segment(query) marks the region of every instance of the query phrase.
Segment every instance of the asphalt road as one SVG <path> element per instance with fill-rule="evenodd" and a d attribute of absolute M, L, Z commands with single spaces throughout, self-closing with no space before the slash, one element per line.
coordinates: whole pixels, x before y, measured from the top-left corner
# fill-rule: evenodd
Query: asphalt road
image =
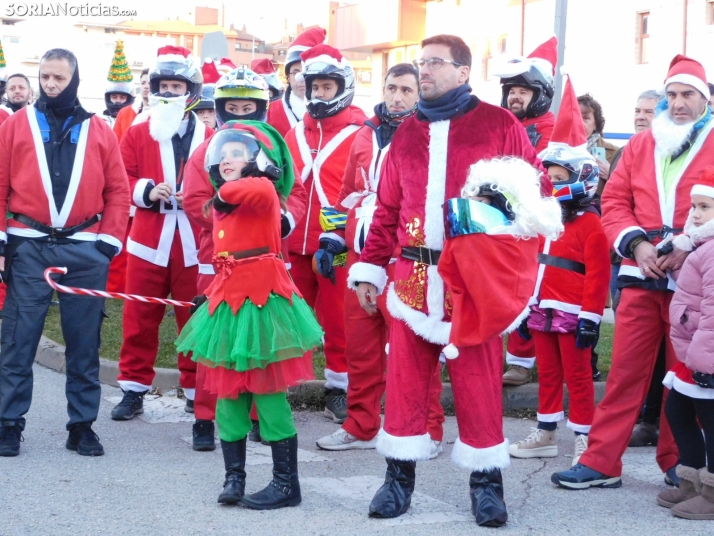
<path fill-rule="evenodd" d="M 449 443 L 439 459 L 418 464 L 416 493 L 410 513 L 395 520 L 374 520 L 367 518 L 367 507 L 384 474 L 384 461 L 375 451 L 327 452 L 317 450 L 314 440 L 335 430 L 336 426 L 318 413 L 295 413 L 300 441 L 300 475 L 303 494 L 302 506 L 269 512 L 257 512 L 238 507 L 223 507 L 215 503 L 224 479 L 221 452 L 197 453 L 190 450 L 191 417 L 182 411 L 182 401 L 165 397 L 148 402 L 145 418 L 121 423 L 110 421 L 111 400 L 120 395 L 120 390 L 105 386 L 99 420 L 94 426 L 105 447 L 106 456 L 88 459 L 66 450 L 64 376 L 35 365 L 35 395 L 19 458 L 0 458 L 0 535 L 242 534 L 287 534 L 336 535 L 351 534 L 444 535 L 494 531 L 477 527 L 469 511 L 468 474 L 450 462 L 450 453 L 457 434 L 455 418 L 447 418 L 445 439 Z M 664 486 L 651 448 L 631 449 L 625 454 L 625 474 L 623 488 L 612 490 L 565 491 L 550 484 L 551 473 L 569 465 L 573 446 L 572 434 L 563 427 L 558 434 L 560 457 L 544 460 L 517 460 L 503 473 L 510 521 L 499 533 L 520 534 L 648 534 L 714 534 L 714 523 L 677 520 L 655 502 L 655 496 Z M 248 458 L 248 492 L 259 490 L 269 481 L 271 467 L 268 447 L 252 446 Z M 525 437 L 533 421 L 504 419 L 506 434 L 512 441 Z"/>

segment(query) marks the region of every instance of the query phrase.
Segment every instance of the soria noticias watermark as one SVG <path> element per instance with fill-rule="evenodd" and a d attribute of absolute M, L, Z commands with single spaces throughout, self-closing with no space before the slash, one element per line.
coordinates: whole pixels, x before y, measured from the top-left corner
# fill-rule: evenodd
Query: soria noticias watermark
<path fill-rule="evenodd" d="M 129 17 L 133 17 L 137 15 L 136 10 L 127 10 L 114 5 L 107 5 L 99 3 L 95 4 L 86 3 L 82 4 L 66 3 L 57 2 L 55 3 L 15 3 L 7 5 L 5 9 L 5 16 L 33 17 L 78 16 L 90 17 L 94 16 Z"/>

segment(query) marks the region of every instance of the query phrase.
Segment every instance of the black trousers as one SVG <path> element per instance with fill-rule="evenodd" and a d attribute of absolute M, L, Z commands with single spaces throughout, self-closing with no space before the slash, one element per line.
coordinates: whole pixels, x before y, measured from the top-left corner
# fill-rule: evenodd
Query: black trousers
<path fill-rule="evenodd" d="M 680 461 L 683 465 L 699 469 L 706 466 L 709 472 L 714 472 L 714 399 L 701 399 L 688 397 L 673 389 L 669 393 L 665 406 L 665 414 L 671 429 L 680 454 Z"/>
<path fill-rule="evenodd" d="M 32 367 L 54 290 L 43 279 L 44 270 L 50 266 L 67 267 L 69 273 L 58 278 L 62 285 L 105 290 L 108 274 L 109 259 L 97 250 L 93 242 L 52 243 L 34 240 L 24 240 L 12 254 L 11 276 L 8 287 L 0 333 L 0 426 L 19 425 L 25 429 L 25 415 L 30 409 L 33 386 Z M 96 421 L 101 393 L 99 379 L 99 339 L 104 299 L 62 293 L 58 293 L 60 306 L 61 326 L 66 346 L 66 394 L 69 419 L 67 429 L 76 423 Z"/>

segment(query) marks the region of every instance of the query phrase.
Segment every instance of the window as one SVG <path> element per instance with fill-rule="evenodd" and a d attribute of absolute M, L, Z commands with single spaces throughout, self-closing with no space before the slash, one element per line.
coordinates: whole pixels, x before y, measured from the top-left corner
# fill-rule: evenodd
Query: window
<path fill-rule="evenodd" d="M 286 54 L 286 50 L 282 49 L 280 51 L 279 49 L 278 55 L 281 56 L 285 56 Z"/>
<path fill-rule="evenodd" d="M 13 43 L 18 43 L 20 42 L 20 38 L 15 36 L 2 36 L 2 38 L 0 42 Z"/>
<path fill-rule="evenodd" d="M 707 0 L 706 7 L 706 17 L 705 19 L 707 24 L 712 25 L 714 25 L 714 0 Z"/>
<path fill-rule="evenodd" d="M 189 49 L 189 50 L 193 51 L 193 36 L 186 36 L 185 39 L 185 48 Z"/>
<path fill-rule="evenodd" d="M 507 52 L 507 35 L 501 35 L 499 38 L 499 53 L 502 54 L 506 54 Z"/>
<path fill-rule="evenodd" d="M 650 12 L 639 12 L 638 17 L 638 63 L 643 64 L 648 63 L 648 48 L 650 35 L 648 29 Z"/>
<path fill-rule="evenodd" d="M 236 51 L 240 51 L 241 47 L 241 44 L 237 42 L 235 44 L 235 49 Z"/>
<path fill-rule="evenodd" d="M 492 40 L 488 39 L 485 44 L 485 47 L 482 59 L 482 72 L 483 80 L 487 81 L 491 80 L 492 56 Z"/>

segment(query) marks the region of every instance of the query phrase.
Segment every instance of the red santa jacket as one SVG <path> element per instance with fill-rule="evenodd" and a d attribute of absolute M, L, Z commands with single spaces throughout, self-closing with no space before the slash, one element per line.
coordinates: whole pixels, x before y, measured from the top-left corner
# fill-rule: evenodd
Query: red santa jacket
<path fill-rule="evenodd" d="M 397 245 L 413 247 L 418 246 L 440 251 L 444 244 L 444 221 L 443 204 L 446 199 L 460 197 L 470 166 L 479 160 L 509 155 L 518 156 L 543 170 L 523 128 L 513 115 L 504 109 L 479 101 L 474 96 L 470 110 L 456 119 L 429 123 L 417 116 L 407 119 L 396 132 L 383 168 L 378 195 L 378 205 L 361 258 L 350 270 L 348 282 L 352 288 L 359 282 L 373 283 L 381 293 L 386 283 L 385 269 Z M 390 286 L 388 298 L 389 311 L 394 317 L 404 320 L 416 334 L 433 343 L 448 345 L 451 326 L 451 304 L 436 266 L 412 261 L 400 256 L 396 264 L 394 282 Z M 544 178 L 542 190 L 546 195 L 552 192 L 551 182 Z"/>
<path fill-rule="evenodd" d="M 296 126 L 302 119 L 296 115 L 288 105 L 287 100 L 289 92 L 285 91 L 281 99 L 270 103 L 267 116 L 267 123 L 272 126 L 285 138 L 290 130 Z"/>
<path fill-rule="evenodd" d="M 690 192 L 706 167 L 714 165 L 714 120 L 710 120 L 702 129 L 687 154 L 680 157 L 686 160 L 668 195 L 664 193 L 663 174 L 664 158 L 658 156 L 655 142 L 651 129 L 637 134 L 623 148 L 622 156 L 615 170 L 609 179 L 603 193 L 601 206 L 603 211 L 602 224 L 609 242 L 615 251 L 624 257 L 618 274 L 645 281 L 635 260 L 631 258 L 627 248 L 632 239 L 651 231 L 661 231 L 665 227 L 683 230 L 691 204 Z M 656 245 L 665 237 L 666 232 L 652 238 L 651 242 Z M 673 279 L 669 277 L 668 288 L 673 291 L 676 285 Z"/>
<path fill-rule="evenodd" d="M 304 255 L 313 255 L 319 247 L 319 238 L 322 233 L 319 218 L 321 208 L 327 208 L 336 206 L 350 150 L 358 131 L 363 125 L 366 117 L 360 109 L 353 105 L 335 115 L 321 120 L 316 120 L 306 114 L 305 119 L 287 134 L 286 140 L 298 172 L 298 180 L 302 181 L 308 194 L 308 203 L 306 216 L 298 221 L 296 229 L 289 239 L 289 252 Z"/>
<path fill-rule="evenodd" d="M 610 277 L 610 268 L 609 247 L 599 218 L 594 212 L 582 212 L 572 221 L 565 223 L 564 232 L 556 241 L 540 237 L 540 253 L 579 263 L 585 265 L 585 275 L 571 270 L 544 264 L 539 265 L 535 289 L 531 303 L 545 309 L 554 309 L 570 313 L 597 323 L 601 321 L 606 302 Z"/>
<path fill-rule="evenodd" d="M 11 116 L 0 129 L 0 166 L 0 214 L 19 213 L 52 227 L 73 227 L 101 214 L 100 222 L 72 236 L 73 239 L 92 241 L 100 239 L 121 249 L 129 214 L 129 187 L 116 137 L 101 118 L 94 115 L 82 123 L 75 156 L 74 165 L 66 198 L 59 212 L 56 207 L 35 107 L 30 104 Z M 47 236 L 40 232 L 29 228 L 12 219 L 0 218 L 0 240 L 7 240 L 6 232 L 17 236 L 34 237 Z"/>
<path fill-rule="evenodd" d="M 13 110 L 8 107 L 4 105 L 0 105 L 0 126 L 14 113 Z"/>
<path fill-rule="evenodd" d="M 546 149 L 551 138 L 555 122 L 555 115 L 550 111 L 543 115 L 535 118 L 524 118 L 521 122 L 538 154 L 542 151 Z"/>
<path fill-rule="evenodd" d="M 151 206 L 144 203 L 144 193 L 148 185 L 155 185 L 165 182 L 170 185 L 173 191 L 183 191 L 183 180 L 177 185 L 177 179 L 172 140 L 158 142 L 150 136 L 150 119 L 130 127 L 121 143 L 122 154 L 128 177 L 133 201 L 137 209 L 127 243 L 127 252 L 152 263 L 164 267 L 168 265 L 175 228 L 179 230 L 184 257 L 184 266 L 189 267 L 198 264 L 197 245 L 199 226 L 190 221 L 174 200 L 171 204 L 160 201 Z M 213 130 L 207 127 L 194 116 L 195 124 L 190 150 L 191 155 L 204 140 L 212 135 Z"/>

